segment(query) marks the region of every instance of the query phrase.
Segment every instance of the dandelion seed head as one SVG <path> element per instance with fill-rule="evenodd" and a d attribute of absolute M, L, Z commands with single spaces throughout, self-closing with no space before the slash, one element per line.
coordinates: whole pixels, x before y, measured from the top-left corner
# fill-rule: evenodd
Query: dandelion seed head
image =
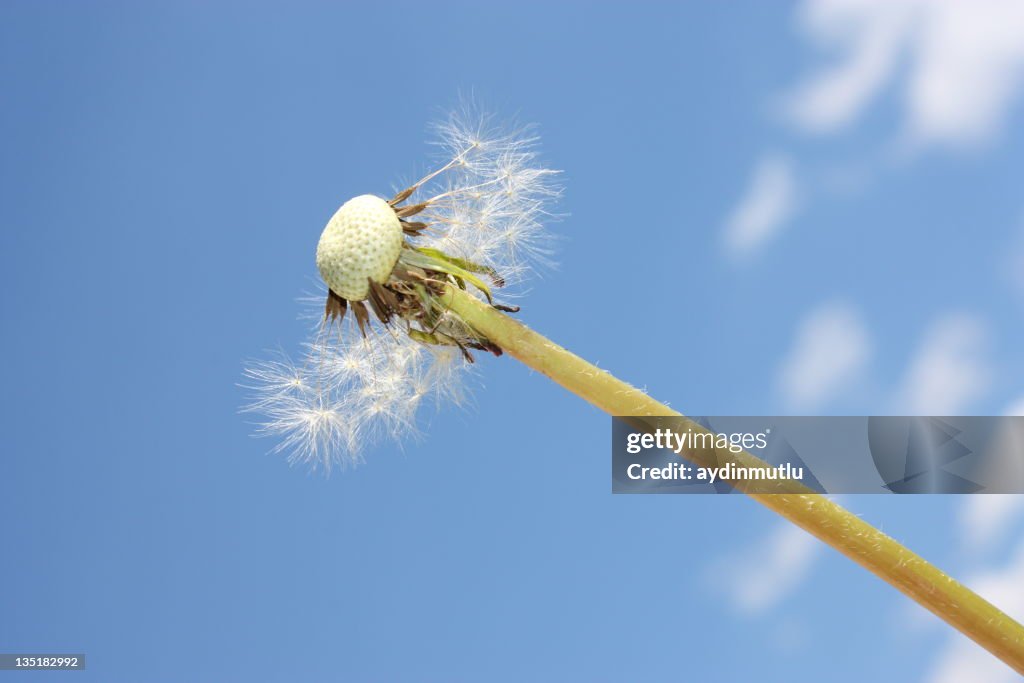
<path fill-rule="evenodd" d="M 301 300 L 315 306 L 317 327 L 295 364 L 285 356 L 247 364 L 245 374 L 250 403 L 243 409 L 261 416 L 258 433 L 279 439 L 275 451 L 289 452 L 289 461 L 328 471 L 361 463 L 365 450 L 383 438 L 401 441 L 417 435 L 417 413 L 424 404 L 463 404 L 468 400 L 469 350 L 501 351 L 440 304 L 436 293 L 444 286 L 459 286 L 490 298 L 481 288 L 522 282 L 533 270 L 550 263 L 551 239 L 544 225 L 552 219 L 551 204 L 560 194 L 556 173 L 539 162 L 536 136 L 529 126 L 502 126 L 495 119 L 468 106 L 437 124 L 435 141 L 445 158 L 438 168 L 388 201 L 370 194 L 353 198 L 339 208 L 321 235 L 315 261 L 328 292 Z M 369 316 L 367 304 L 381 324 Z"/>

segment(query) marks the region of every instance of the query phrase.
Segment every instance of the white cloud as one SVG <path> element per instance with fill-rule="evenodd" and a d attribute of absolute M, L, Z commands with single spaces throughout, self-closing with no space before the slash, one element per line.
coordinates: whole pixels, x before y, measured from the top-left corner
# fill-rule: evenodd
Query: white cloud
<path fill-rule="evenodd" d="M 962 635 L 958 633 L 953 635 L 943 648 L 927 679 L 928 683 L 1000 683 L 1020 680 L 1018 676 L 1006 665 Z M 1011 617 L 1024 622 L 1024 567 L 1024 544 L 1020 544 L 1014 560 L 1001 569 L 991 571 L 964 582 Z"/>
<path fill-rule="evenodd" d="M 734 254 L 745 255 L 762 245 L 777 234 L 792 217 L 798 205 L 797 185 L 791 163 L 786 158 L 771 156 L 762 159 L 755 168 L 750 185 L 726 222 L 724 235 L 726 246 Z"/>
<path fill-rule="evenodd" d="M 756 615 L 765 612 L 778 604 L 798 588 L 809 572 L 820 548 L 819 542 L 805 531 L 787 522 L 779 525 L 770 533 L 746 550 L 717 564 L 712 569 L 711 576 L 716 588 L 722 591 L 737 610 L 748 615 Z"/>
<path fill-rule="evenodd" d="M 960 510 L 959 521 L 960 529 L 966 548 L 970 551 L 975 552 L 993 547 L 1003 541 L 1013 525 L 1024 513 L 1024 496 L 1013 494 L 986 494 L 965 497 L 964 503 Z"/>
<path fill-rule="evenodd" d="M 897 395 L 897 411 L 912 415 L 955 415 L 964 413 L 972 403 L 986 393 L 992 381 L 992 373 L 987 359 L 988 331 L 980 321 L 965 314 L 949 314 L 933 324 L 927 332 L 909 367 Z"/>
<path fill-rule="evenodd" d="M 872 100 L 893 74 L 910 19 L 904 2 L 859 0 L 813 0 L 803 5 L 799 16 L 802 29 L 816 42 L 827 48 L 838 49 L 846 53 L 846 59 L 821 70 L 798 88 L 790 103 L 791 115 L 797 123 L 813 132 L 833 132 L 851 123 Z"/>
<path fill-rule="evenodd" d="M 798 87 L 787 105 L 795 123 L 812 132 L 836 132 L 856 120 L 890 83 L 898 80 L 904 111 L 905 131 L 910 141 L 917 144 L 938 143 L 962 144 L 983 141 L 999 132 L 1024 81 L 1024 3 L 1013 0 L 807 0 L 799 13 L 801 29 L 817 44 L 843 55 L 834 65 L 819 70 Z"/>
<path fill-rule="evenodd" d="M 795 410 L 811 410 L 818 407 L 837 394 L 861 375 L 869 359 L 871 348 L 868 332 L 856 310 L 844 304 L 830 303 L 813 311 L 800 323 L 794 344 L 783 363 L 779 375 L 779 389 L 786 402 Z"/>
<path fill-rule="evenodd" d="M 915 61 L 907 94 L 907 107 L 912 132 L 923 141 L 960 140 L 968 142 L 985 139 L 1000 129 L 1024 76 L 1024 5 L 1018 0 L 946 0 L 942 2 L 918 0 L 922 10 L 921 31 L 915 46 Z"/>
<path fill-rule="evenodd" d="M 1011 403 L 1009 407 L 1004 412 L 1005 415 L 1012 416 L 1024 416 L 1024 395 Z"/>

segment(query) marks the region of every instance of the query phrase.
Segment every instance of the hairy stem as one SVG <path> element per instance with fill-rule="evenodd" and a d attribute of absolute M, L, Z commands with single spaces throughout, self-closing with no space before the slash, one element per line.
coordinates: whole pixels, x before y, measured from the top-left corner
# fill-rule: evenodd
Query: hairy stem
<path fill-rule="evenodd" d="M 791 493 L 773 493 L 745 490 L 748 495 L 823 541 L 887 582 L 956 628 L 1020 673 L 1024 675 L 1024 627 L 977 594 L 901 544 L 835 503 L 798 485 Z M 443 296 L 444 304 L 480 333 L 509 354 L 612 416 L 677 417 L 681 415 L 605 371 L 598 368 L 469 294 L 450 286 Z M 747 464 L 769 465 L 749 454 L 743 453 L 738 459 Z M 701 464 L 703 453 L 687 451 L 684 456 Z"/>

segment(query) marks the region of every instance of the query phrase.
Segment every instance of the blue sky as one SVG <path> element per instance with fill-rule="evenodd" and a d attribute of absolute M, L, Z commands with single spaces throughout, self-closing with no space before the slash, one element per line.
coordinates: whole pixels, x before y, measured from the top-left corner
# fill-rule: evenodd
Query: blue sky
<path fill-rule="evenodd" d="M 1010 680 L 1007 670 L 877 580 L 740 496 L 611 496 L 606 417 L 508 358 L 480 360 L 472 407 L 426 415 L 422 442 L 375 448 L 361 468 L 324 479 L 287 465 L 238 413 L 242 362 L 276 347 L 296 349 L 306 334 L 295 299 L 314 282 L 313 249 L 326 219 L 351 195 L 386 192 L 427 167 L 427 126 L 468 92 L 493 110 L 539 123 L 545 160 L 566 172 L 559 267 L 533 283 L 520 318 L 564 345 L 691 414 L 1024 413 L 1024 236 L 1021 11 L 1002 1 L 857 3 L 819 0 L 796 4 L 366 3 L 271 5 L 232 3 L 4 3 L 0 9 L 0 74 L 5 151 L 0 158 L 0 309 L 4 322 L 0 422 L 8 439 L 0 463 L 0 649 L 86 652 L 89 671 L 35 677 L 84 681 L 823 680 Z M 1024 508 L 1017 497 L 850 497 L 845 504 L 1023 618 Z"/>

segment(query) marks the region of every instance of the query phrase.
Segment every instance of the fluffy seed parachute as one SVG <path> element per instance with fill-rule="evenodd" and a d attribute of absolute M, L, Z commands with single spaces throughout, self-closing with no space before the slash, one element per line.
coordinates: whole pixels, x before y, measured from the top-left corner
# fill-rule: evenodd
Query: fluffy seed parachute
<path fill-rule="evenodd" d="M 436 169 L 390 198 L 362 194 L 344 203 L 325 226 L 316 251 L 316 266 L 328 290 L 317 327 L 297 361 L 284 354 L 248 363 L 244 372 L 251 401 L 243 410 L 261 415 L 258 433 L 279 438 L 274 450 L 287 453 L 289 460 L 325 469 L 358 464 L 367 446 L 383 438 L 401 439 L 416 433 L 416 415 L 423 402 L 460 404 L 465 397 L 464 376 L 476 350 L 500 355 L 502 350 L 441 305 L 438 297 L 447 285 L 471 291 L 502 311 L 519 309 L 495 302 L 495 289 L 519 283 L 536 267 L 548 263 L 550 237 L 544 225 L 553 217 L 549 207 L 560 194 L 555 171 L 542 166 L 537 155 L 537 139 L 528 127 L 502 126 L 488 116 L 468 110 L 453 114 L 435 127 L 436 142 L 444 157 Z"/>

